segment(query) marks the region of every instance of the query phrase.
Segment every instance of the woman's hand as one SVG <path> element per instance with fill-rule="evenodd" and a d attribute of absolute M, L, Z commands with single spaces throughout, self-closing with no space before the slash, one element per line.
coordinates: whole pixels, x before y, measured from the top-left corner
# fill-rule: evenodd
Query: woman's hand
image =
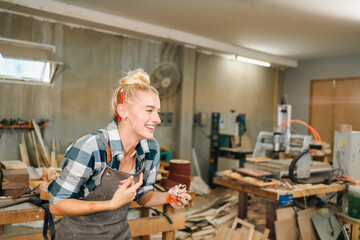
<path fill-rule="evenodd" d="M 185 199 L 180 197 L 178 201 L 174 203 L 170 203 L 171 206 L 176 209 L 180 209 L 186 207 L 184 206 L 188 205 L 189 201 L 191 200 L 191 196 L 189 194 L 185 193 L 181 194 L 185 197 Z"/>
<path fill-rule="evenodd" d="M 127 203 L 133 201 L 136 196 L 137 190 L 143 183 L 143 173 L 141 173 L 139 179 L 139 181 L 135 184 L 133 177 L 134 176 L 130 176 L 128 179 L 121 181 L 119 187 L 114 194 L 113 198 L 109 201 L 109 204 L 110 208 L 114 210 L 126 204 Z"/>

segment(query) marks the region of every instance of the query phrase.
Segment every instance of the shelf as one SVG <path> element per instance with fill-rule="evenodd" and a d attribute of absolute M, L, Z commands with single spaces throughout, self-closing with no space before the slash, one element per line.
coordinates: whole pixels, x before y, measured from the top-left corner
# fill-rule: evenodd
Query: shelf
<path fill-rule="evenodd" d="M 3 126 L 1 123 L 0 125 L 0 129 L 34 129 L 34 127 L 32 126 L 21 126 L 17 125 L 9 126 Z M 40 128 L 46 128 L 47 126 L 47 124 L 40 126 Z"/>

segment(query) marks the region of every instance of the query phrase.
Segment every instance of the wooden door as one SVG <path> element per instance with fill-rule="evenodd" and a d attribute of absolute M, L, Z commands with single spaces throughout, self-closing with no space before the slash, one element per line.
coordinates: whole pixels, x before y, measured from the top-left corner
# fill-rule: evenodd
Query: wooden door
<path fill-rule="evenodd" d="M 339 79 L 317 80 L 311 80 L 310 107 L 310 113 L 309 122 L 318 132 L 322 140 L 328 142 L 331 146 L 331 150 L 333 147 L 334 131 L 339 131 L 339 124 L 351 124 L 354 131 L 360 131 L 360 78 L 353 78 L 349 79 Z"/>

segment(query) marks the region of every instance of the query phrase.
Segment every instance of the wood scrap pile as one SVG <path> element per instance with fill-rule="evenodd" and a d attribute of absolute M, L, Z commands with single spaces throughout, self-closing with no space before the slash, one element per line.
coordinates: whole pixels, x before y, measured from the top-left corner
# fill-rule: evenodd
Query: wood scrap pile
<path fill-rule="evenodd" d="M 257 224 L 265 226 L 266 222 L 266 205 L 263 199 L 255 195 L 251 194 L 249 194 L 248 205 L 247 220 L 251 222 L 255 222 Z"/>
<path fill-rule="evenodd" d="M 190 239 L 194 240 L 207 239 L 222 239 L 220 240 L 229 239 L 262 239 L 253 236 L 260 236 L 255 231 L 255 226 L 248 222 L 237 218 L 238 210 L 237 211 L 238 201 L 238 196 L 229 194 L 227 195 L 216 199 L 207 207 L 187 215 L 186 222 L 186 229 L 182 231 L 177 231 L 176 235 L 177 239 Z M 227 238 L 219 237 L 225 234 L 228 236 L 237 236 L 233 238 Z M 239 230 L 237 227 L 239 220 L 243 226 Z M 251 225 L 252 232 L 248 232 L 248 227 L 246 227 Z M 259 234 L 263 237 L 263 232 Z"/>
<path fill-rule="evenodd" d="M 276 217 L 277 219 L 274 223 L 276 239 L 281 240 L 292 240 L 302 239 L 315 240 L 320 239 L 324 240 L 331 239 L 336 239 L 339 234 L 340 230 L 339 224 L 335 218 L 333 214 L 329 214 L 330 210 L 329 208 L 323 208 L 319 209 L 315 208 L 310 208 L 302 210 L 296 208 L 288 207 L 286 208 L 276 209 Z M 316 227 L 317 222 L 316 221 L 317 217 L 324 226 Z M 336 235 L 331 236 L 331 230 L 338 230 Z M 331 217 L 335 219 L 331 219 L 331 225 L 329 219 Z M 334 226 L 338 226 L 337 228 Z"/>
<path fill-rule="evenodd" d="M 27 141 L 26 141 L 24 132 L 21 132 L 21 141 L 19 145 L 21 159 L 25 164 L 29 166 L 40 167 L 53 167 L 57 168 L 63 157 L 63 154 L 60 154 L 59 145 L 59 141 L 52 138 L 51 145 L 51 151 L 48 150 L 50 149 L 46 146 L 42 137 L 39 125 L 38 125 L 34 119 L 32 122 L 34 128 L 35 129 L 27 132 Z"/>
<path fill-rule="evenodd" d="M 35 179 L 30 179 L 30 186 L 33 188 L 39 187 L 40 195 L 40 199 L 47 200 L 51 199 L 50 198 L 47 189 L 49 184 L 60 175 L 60 171 L 57 169 L 51 167 L 47 169 L 45 168 L 41 169 L 43 173 L 41 178 Z"/>
<path fill-rule="evenodd" d="M 231 228 L 227 227 L 226 225 L 222 225 L 219 229 L 216 234 L 215 240 L 264 240 L 268 239 L 268 236 L 270 232 L 270 230 L 266 228 L 262 231 L 259 231 L 255 229 L 255 225 L 252 224 L 244 220 L 237 218 L 235 218 L 232 224 Z"/>

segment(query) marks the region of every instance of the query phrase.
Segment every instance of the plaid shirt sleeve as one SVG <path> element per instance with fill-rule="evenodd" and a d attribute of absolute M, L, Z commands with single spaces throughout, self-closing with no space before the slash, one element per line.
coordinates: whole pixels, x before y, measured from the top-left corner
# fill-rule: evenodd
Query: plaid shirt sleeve
<path fill-rule="evenodd" d="M 51 204 L 55 204 L 65 199 L 72 198 L 78 199 L 84 196 L 84 191 L 90 191 L 83 186 L 87 185 L 91 185 L 90 177 L 101 173 L 96 171 L 101 165 L 101 161 L 96 161 L 96 159 L 100 159 L 99 151 L 96 142 L 96 136 L 87 135 L 77 141 L 71 146 L 67 150 L 61 165 L 61 175 L 51 183 L 48 188 Z M 95 183 L 93 183 L 94 187 L 95 189 Z"/>
<path fill-rule="evenodd" d="M 148 141 L 149 151 L 145 160 L 144 165 L 144 174 L 143 185 L 138 189 L 137 194 L 135 200 L 137 200 L 143 196 L 146 193 L 154 190 L 153 184 L 155 184 L 157 175 L 159 170 L 160 160 L 160 150 L 158 142 L 154 139 Z"/>

